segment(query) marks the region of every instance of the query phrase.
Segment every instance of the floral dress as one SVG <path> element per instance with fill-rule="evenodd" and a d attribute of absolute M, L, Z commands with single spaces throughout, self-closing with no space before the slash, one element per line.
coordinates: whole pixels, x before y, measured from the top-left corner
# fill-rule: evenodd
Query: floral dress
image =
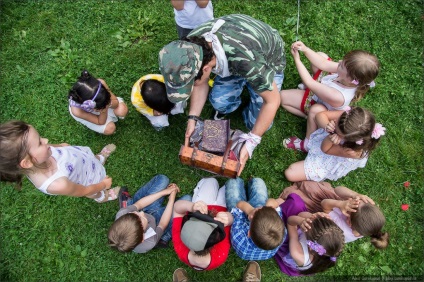
<path fill-rule="evenodd" d="M 356 169 L 365 167 L 368 157 L 364 157 L 359 159 L 342 157 L 327 154 L 321 151 L 321 145 L 323 141 L 329 134 L 322 127 L 311 134 L 307 147 L 309 151 L 304 163 L 304 168 L 307 180 L 310 180 L 319 182 L 327 179 L 332 180 L 336 180 L 347 175 L 351 171 Z"/>
<path fill-rule="evenodd" d="M 106 172 L 104 167 L 98 159 L 94 155 L 89 147 L 75 146 L 68 146 L 64 147 L 50 147 L 52 152 L 52 156 L 56 161 L 57 167 L 57 171 L 42 184 L 38 189 L 45 194 L 55 195 L 47 192 L 47 189 L 52 182 L 61 177 L 66 177 L 72 182 L 86 186 L 101 182 L 106 176 Z"/>

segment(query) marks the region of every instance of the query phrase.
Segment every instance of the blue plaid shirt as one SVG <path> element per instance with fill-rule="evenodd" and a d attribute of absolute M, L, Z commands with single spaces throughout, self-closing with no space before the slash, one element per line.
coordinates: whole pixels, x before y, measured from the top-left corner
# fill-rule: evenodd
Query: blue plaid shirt
<path fill-rule="evenodd" d="M 247 235 L 250 228 L 250 222 L 246 214 L 238 208 L 234 208 L 230 211 L 234 218 L 234 221 L 231 227 L 231 242 L 232 246 L 239 257 L 245 260 L 265 260 L 273 257 L 278 250 L 280 246 L 272 250 L 264 250 L 256 246 L 251 239 Z M 282 212 L 279 206 L 276 210 L 281 218 L 282 216 Z M 283 242 L 287 236 L 287 232 L 285 232 Z"/>

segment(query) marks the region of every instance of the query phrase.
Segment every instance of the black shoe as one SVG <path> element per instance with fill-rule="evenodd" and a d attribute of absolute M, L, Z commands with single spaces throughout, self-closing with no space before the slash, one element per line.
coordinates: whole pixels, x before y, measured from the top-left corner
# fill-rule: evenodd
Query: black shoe
<path fill-rule="evenodd" d="M 168 242 L 161 239 L 159 241 L 154 248 L 163 249 L 168 248 Z"/>
<path fill-rule="evenodd" d="M 126 186 L 122 186 L 120 190 L 118 195 L 119 201 L 119 205 L 120 209 L 128 207 L 127 206 L 127 201 L 132 198 L 131 197 Z"/>
<path fill-rule="evenodd" d="M 227 115 L 223 113 L 218 112 L 220 111 L 215 111 L 214 116 L 213 114 L 213 119 L 216 120 L 221 120 L 226 119 Z"/>

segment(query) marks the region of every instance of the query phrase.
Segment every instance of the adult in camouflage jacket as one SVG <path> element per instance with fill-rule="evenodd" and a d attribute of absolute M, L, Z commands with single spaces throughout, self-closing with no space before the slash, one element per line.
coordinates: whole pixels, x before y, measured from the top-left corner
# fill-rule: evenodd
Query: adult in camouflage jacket
<path fill-rule="evenodd" d="M 209 99 L 215 109 L 222 114 L 227 114 L 237 109 L 241 103 L 241 94 L 245 84 L 251 96 L 249 105 L 243 111 L 243 118 L 246 125 L 251 131 L 247 134 L 242 135 L 240 142 L 245 142 L 240 152 L 241 172 L 248 158 L 252 156 L 254 148 L 260 143 L 261 137 L 271 126 L 280 104 L 280 97 L 279 93 L 284 77 L 283 72 L 286 64 L 284 48 L 284 43 L 277 30 L 262 22 L 245 15 L 235 14 L 215 19 L 207 22 L 194 29 L 188 36 L 186 41 L 174 41 L 164 47 L 159 54 L 159 61 L 160 69 L 164 77 L 169 101 L 173 103 L 191 98 L 190 102 L 189 119 L 185 136 L 186 146 L 194 129 L 196 121 L 200 115 L 207 98 L 209 90 L 208 82 L 211 72 L 217 74 Z"/>

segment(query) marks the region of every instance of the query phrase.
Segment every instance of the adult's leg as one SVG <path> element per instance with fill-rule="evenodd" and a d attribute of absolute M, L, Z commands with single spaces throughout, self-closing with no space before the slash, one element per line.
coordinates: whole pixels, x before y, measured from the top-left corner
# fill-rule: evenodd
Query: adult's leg
<path fill-rule="evenodd" d="M 218 193 L 219 185 L 216 179 L 214 178 L 202 178 L 198 183 L 194 190 L 193 198 L 192 200 L 193 202 L 202 201 L 206 203 L 208 205 L 212 205 L 216 203 L 216 201 Z"/>
<path fill-rule="evenodd" d="M 226 187 L 225 192 L 226 204 L 228 211 L 231 211 L 236 206 L 239 201 L 247 201 L 246 192 L 244 186 L 244 182 L 241 178 L 238 178 L 234 179 L 230 179 L 226 182 L 225 187 Z"/>
<path fill-rule="evenodd" d="M 217 75 L 214 80 L 214 84 L 212 89 L 209 95 L 209 100 L 212 105 L 214 109 L 223 114 L 227 114 L 232 112 L 236 110 L 240 106 L 241 102 L 240 96 L 243 90 L 244 85 L 246 84 L 246 80 L 244 78 L 237 76 L 230 76 L 223 78 Z"/>
<path fill-rule="evenodd" d="M 249 200 L 248 201 L 251 206 L 255 208 L 260 207 L 265 205 L 267 200 L 268 200 L 268 193 L 266 185 L 264 181 L 260 178 L 252 178 L 248 183 L 248 196 Z"/>
<path fill-rule="evenodd" d="M 187 36 L 192 30 L 193 29 L 190 29 L 184 28 L 180 26 L 177 24 L 176 23 L 176 27 L 178 35 L 178 36 L 180 40 Z"/>
<path fill-rule="evenodd" d="M 242 114 L 244 122 L 247 128 L 251 131 L 255 123 L 263 104 L 263 98 L 257 93 L 254 90 L 250 85 L 251 84 L 247 83 L 247 88 L 250 94 L 250 102 L 246 108 L 244 109 Z M 284 78 L 284 74 L 282 73 L 278 73 L 280 74 L 275 74 L 274 79 L 273 81 L 276 83 L 278 91 L 280 91 Z M 268 129 L 269 130 L 272 126 L 272 122 L 271 124 Z"/>
<path fill-rule="evenodd" d="M 152 178 L 150 181 L 140 188 L 128 202 L 127 205 L 130 205 L 136 202 L 142 198 L 152 194 L 154 194 L 160 191 L 161 191 L 167 187 L 169 183 L 169 179 L 167 176 L 159 174 Z M 144 208 L 143 207 L 143 211 L 147 212 L 151 210 L 159 209 L 163 203 L 164 197 L 160 197 L 160 198 Z"/>

